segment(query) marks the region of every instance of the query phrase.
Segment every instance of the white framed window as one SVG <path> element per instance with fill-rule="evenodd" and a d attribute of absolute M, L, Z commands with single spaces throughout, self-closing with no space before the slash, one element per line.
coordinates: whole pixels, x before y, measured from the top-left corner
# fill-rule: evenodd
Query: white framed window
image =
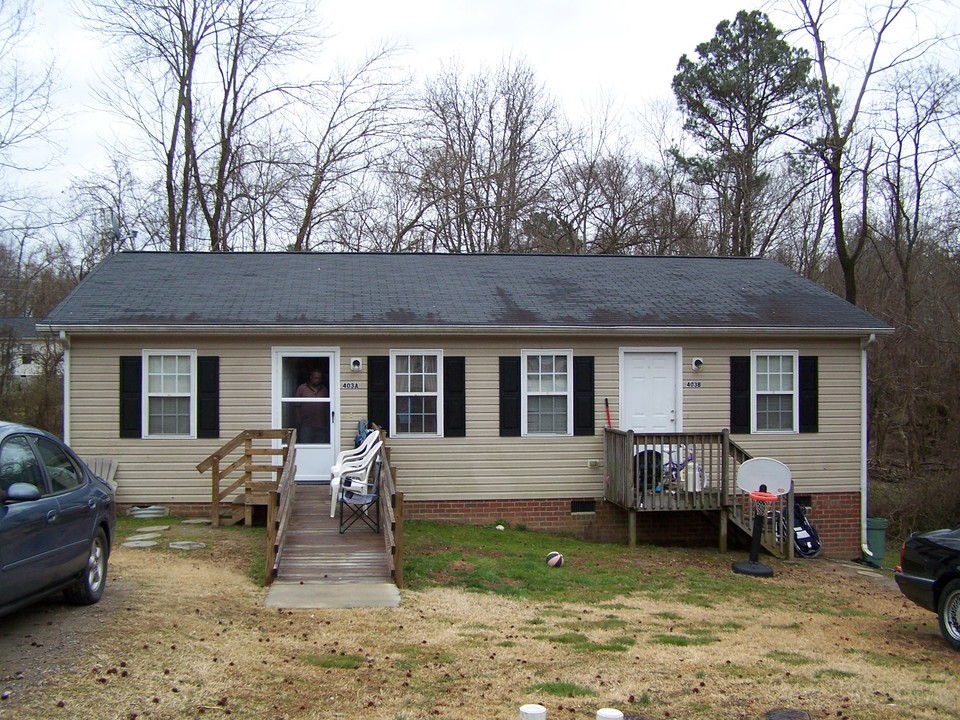
<path fill-rule="evenodd" d="M 441 350 L 393 350 L 390 355 L 391 373 L 391 416 L 393 425 L 392 434 L 396 436 L 410 435 L 431 436 L 441 436 L 443 425 L 442 408 L 443 386 L 443 359 Z"/>
<path fill-rule="evenodd" d="M 521 352 L 521 435 L 573 435 L 573 403 L 572 380 L 573 354 L 571 350 L 534 350 Z"/>
<path fill-rule="evenodd" d="M 798 351 L 752 351 L 752 382 L 751 405 L 752 433 L 797 433 L 799 426 L 799 386 Z"/>
<path fill-rule="evenodd" d="M 196 382 L 197 372 L 195 350 L 143 350 L 143 396 L 146 401 L 142 403 L 144 438 L 168 437 L 196 437 Z"/>

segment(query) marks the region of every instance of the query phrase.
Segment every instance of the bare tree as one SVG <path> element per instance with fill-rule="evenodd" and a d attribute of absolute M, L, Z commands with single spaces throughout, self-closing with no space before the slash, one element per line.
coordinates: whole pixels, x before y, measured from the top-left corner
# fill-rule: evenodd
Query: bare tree
<path fill-rule="evenodd" d="M 466 78 L 456 66 L 449 66 L 428 83 L 423 103 L 425 119 L 419 152 L 421 172 L 418 188 L 422 203 L 431 210 L 419 221 L 433 248 L 454 252 L 506 252 L 520 250 L 524 218 L 540 209 L 558 167 L 565 139 L 557 107 L 526 63 L 507 59 L 493 75 L 478 74 Z"/>
<path fill-rule="evenodd" d="M 883 163 L 879 191 L 886 213 L 876 240 L 887 244 L 896 262 L 896 276 L 889 277 L 901 288 L 903 321 L 908 327 L 914 325 L 916 304 L 914 260 L 923 243 L 940 243 L 943 238 L 938 236 L 949 224 L 942 220 L 942 209 L 950 206 L 950 196 L 944 193 L 947 180 L 944 171 L 948 166 L 955 166 L 960 146 L 956 140 L 960 115 L 960 84 L 955 75 L 935 66 L 920 66 L 895 73 L 886 96 L 888 102 L 881 107 L 878 140 Z"/>
<path fill-rule="evenodd" d="M 36 168 L 35 159 L 12 154 L 15 149 L 40 139 L 49 140 L 48 135 L 53 119 L 51 112 L 55 77 L 55 68 L 52 61 L 39 68 L 26 66 L 21 59 L 21 51 L 30 31 L 31 0 L 0 0 L 0 168 L 25 170 Z"/>
<path fill-rule="evenodd" d="M 27 64 L 23 59 L 24 48 L 32 33 L 32 0 L 0 0 L 0 211 L 0 232 L 10 229 L 16 234 L 22 230 L 20 220 L 25 214 L 31 216 L 28 226 L 33 220 L 37 192 L 24 186 L 30 172 L 45 167 L 54 152 L 53 132 L 57 117 L 53 105 L 57 76 L 54 62 Z"/>
<path fill-rule="evenodd" d="M 937 38 L 919 38 L 904 45 L 888 42 L 894 25 L 908 23 L 919 0 L 887 0 L 866 6 L 863 25 L 856 37 L 849 34 L 834 41 L 828 35 L 832 27 L 839 26 L 840 0 L 790 0 L 790 8 L 800 22 L 800 30 L 809 38 L 819 89 L 820 115 L 818 136 L 808 142 L 809 148 L 821 162 L 830 182 L 830 204 L 835 251 L 842 270 L 846 300 L 857 304 L 856 267 L 870 236 L 869 204 L 870 174 L 873 169 L 873 146 L 868 142 L 863 143 L 864 151 L 855 166 L 851 165 L 861 123 L 868 101 L 868 94 L 880 76 L 916 60 L 933 46 Z M 866 46 L 866 56 L 856 69 L 842 62 L 842 52 L 856 46 L 861 39 Z M 846 206 L 847 199 L 860 209 L 860 216 L 850 235 Z M 851 76 L 850 91 L 845 95 L 837 84 L 846 70 Z"/>
<path fill-rule="evenodd" d="M 312 90 L 305 103 L 297 108 L 289 125 L 292 137 L 285 165 L 287 178 L 285 194 L 289 219 L 295 231 L 294 250 L 308 250 L 316 248 L 315 233 L 326 220 L 338 217 L 338 228 L 345 229 L 344 216 L 364 192 L 364 177 L 381 162 L 388 147 L 393 147 L 402 124 L 397 112 L 404 85 L 392 77 L 389 64 L 394 52 L 389 48 L 381 48 L 355 67 L 338 66 L 333 77 Z M 330 239 L 347 246 L 362 247 L 362 239 L 354 241 L 333 231 Z"/>
<path fill-rule="evenodd" d="M 241 175 L 253 163 L 261 162 L 258 150 L 261 129 L 269 117 L 310 84 L 279 81 L 279 68 L 314 57 L 318 44 L 312 3 L 280 0 L 88 0 L 84 14 L 88 24 L 118 48 L 113 77 L 101 97 L 110 107 L 134 124 L 162 160 L 170 250 L 185 250 L 192 246 L 191 229 L 192 207 L 198 207 L 211 250 L 231 249 L 230 234 L 238 224 L 234 202 L 246 190 Z"/>

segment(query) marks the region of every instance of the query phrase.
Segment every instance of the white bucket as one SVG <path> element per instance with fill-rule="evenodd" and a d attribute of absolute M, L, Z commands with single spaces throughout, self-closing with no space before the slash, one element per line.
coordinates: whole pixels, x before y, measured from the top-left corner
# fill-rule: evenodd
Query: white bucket
<path fill-rule="evenodd" d="M 537 704 L 527 704 L 520 707 L 519 712 L 519 716 L 520 720 L 546 720 L 547 712 L 544 706 Z"/>

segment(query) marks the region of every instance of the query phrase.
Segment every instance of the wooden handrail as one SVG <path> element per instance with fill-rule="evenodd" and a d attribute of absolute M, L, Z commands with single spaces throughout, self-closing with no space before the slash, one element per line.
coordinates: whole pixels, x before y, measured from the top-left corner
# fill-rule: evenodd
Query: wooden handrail
<path fill-rule="evenodd" d="M 404 584 L 403 572 L 404 542 L 403 524 L 404 520 L 404 494 L 396 489 L 396 469 L 390 462 L 390 449 L 387 443 L 387 434 L 374 424 L 373 429 L 379 433 L 383 442 L 380 451 L 380 507 L 385 547 L 392 578 L 398 588 L 402 588 Z"/>
<path fill-rule="evenodd" d="M 288 450 L 291 446 L 291 438 L 296 435 L 293 429 L 259 429 L 242 431 L 197 465 L 198 472 L 211 471 L 211 522 L 214 527 L 221 525 L 220 504 L 242 487 L 246 496 L 253 492 L 262 492 L 266 489 L 262 482 L 256 479 L 256 474 L 268 474 L 274 476 L 266 483 L 278 484 L 283 469 L 289 462 Z M 260 440 L 281 440 L 282 448 L 264 448 L 255 446 L 254 442 Z M 254 462 L 254 458 L 262 459 L 266 457 L 281 457 L 284 461 L 281 465 L 277 465 Z M 231 454 L 242 448 L 242 452 L 237 458 L 230 460 Z"/>
<path fill-rule="evenodd" d="M 296 471 L 295 455 L 296 431 L 293 430 L 287 447 L 289 448 L 283 468 L 274 490 L 269 495 L 268 511 L 265 585 L 270 585 L 277 576 L 282 558 L 296 487 L 295 479 Z"/>

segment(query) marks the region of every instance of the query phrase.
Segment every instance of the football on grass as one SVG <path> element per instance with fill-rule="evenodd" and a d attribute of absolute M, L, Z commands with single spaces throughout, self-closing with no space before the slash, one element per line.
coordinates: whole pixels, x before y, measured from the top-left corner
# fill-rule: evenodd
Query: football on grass
<path fill-rule="evenodd" d="M 553 567 L 557 568 L 562 566 L 564 559 L 562 554 L 556 551 L 553 551 L 548 553 L 546 557 L 546 563 L 549 567 Z"/>

